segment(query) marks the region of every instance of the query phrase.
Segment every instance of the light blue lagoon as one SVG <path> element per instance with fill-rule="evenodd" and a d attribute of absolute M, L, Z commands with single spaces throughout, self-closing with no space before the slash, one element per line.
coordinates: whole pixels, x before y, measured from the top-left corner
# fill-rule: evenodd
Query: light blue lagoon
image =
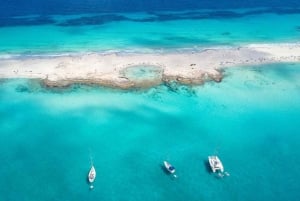
<path fill-rule="evenodd" d="M 116 200 L 179 200 L 213 200 L 217 201 L 230 200 L 259 201 L 268 200 L 277 201 L 298 199 L 300 195 L 299 191 L 300 137 L 300 64 L 279 64 L 266 66 L 225 69 L 225 79 L 220 83 L 208 83 L 199 87 L 175 86 L 171 88 L 160 86 L 144 91 L 122 91 L 90 86 L 75 85 L 70 88 L 60 89 L 46 89 L 40 86 L 37 80 L 2 80 L 0 84 L 0 162 L 0 199 L 5 200 L 20 200 L 24 201 L 45 200 L 101 200 L 105 201 Z M 231 175 L 222 180 L 210 173 L 207 164 L 207 156 L 215 153 L 219 155 L 226 169 Z M 90 191 L 86 180 L 91 156 L 97 171 L 94 190 Z M 175 167 L 179 178 L 175 179 L 162 170 L 162 160 L 169 160 Z"/>

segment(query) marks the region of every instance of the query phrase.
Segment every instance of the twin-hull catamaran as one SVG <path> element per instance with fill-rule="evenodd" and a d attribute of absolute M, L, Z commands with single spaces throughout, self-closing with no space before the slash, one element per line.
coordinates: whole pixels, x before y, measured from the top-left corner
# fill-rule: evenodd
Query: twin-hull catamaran
<path fill-rule="evenodd" d="M 211 168 L 214 173 L 217 171 L 220 171 L 222 173 L 224 172 L 224 168 L 222 163 L 220 159 L 219 160 L 218 156 L 208 156 L 209 163 Z"/>

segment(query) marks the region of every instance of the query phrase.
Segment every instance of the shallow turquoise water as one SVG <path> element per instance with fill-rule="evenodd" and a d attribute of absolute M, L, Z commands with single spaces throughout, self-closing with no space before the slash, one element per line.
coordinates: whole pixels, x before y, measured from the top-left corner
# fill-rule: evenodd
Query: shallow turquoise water
<path fill-rule="evenodd" d="M 225 71 L 226 77 L 222 83 L 209 83 L 202 86 L 192 88 L 181 86 L 172 89 L 162 86 L 145 91 L 133 91 L 129 92 L 76 85 L 69 89 L 47 90 L 40 87 L 37 82 L 28 80 L 1 80 L 0 85 L 0 176 L 0 196 L 2 200 L 22 200 L 26 201 L 43 200 L 159 200 L 244 200 L 248 201 L 257 200 L 297 200 L 299 196 L 299 176 L 300 152 L 299 148 L 300 132 L 300 64 L 281 64 L 251 68 L 233 68 Z M 209 172 L 206 163 L 207 155 L 218 153 L 224 164 L 225 168 L 231 175 L 223 179 L 219 179 Z M 93 160 L 97 171 L 94 191 L 90 191 L 86 179 L 90 164 L 90 156 Z M 176 168 L 178 178 L 174 179 L 161 169 L 162 160 L 169 160 Z"/>
<path fill-rule="evenodd" d="M 155 49 L 194 48 L 200 48 L 215 45 L 235 45 L 255 43 L 291 42 L 298 41 L 300 36 L 299 27 L 300 13 L 282 14 L 270 13 L 246 14 L 246 10 L 223 11 L 236 13 L 232 17 L 222 14 L 218 15 L 213 11 L 200 11 L 195 14 L 182 14 L 190 12 L 176 12 L 170 13 L 166 12 L 156 13 L 157 15 L 146 13 L 115 13 L 106 15 L 126 18 L 123 20 L 116 20 L 112 17 L 101 17 L 95 14 L 58 16 L 48 16 L 48 18 L 54 20 L 54 23 L 28 26 L 22 25 L 0 27 L 0 53 L 22 53 L 31 54 L 46 52 L 102 51 L 122 51 L 126 50 L 135 51 L 147 51 Z M 38 23 L 40 19 L 34 16 L 23 16 L 21 19 Z M 164 16 L 163 19 L 149 21 L 158 16 Z M 209 15 L 207 18 L 197 19 L 197 15 L 204 16 Z M 245 13 L 245 16 L 236 17 L 234 16 Z M 106 18 L 110 18 L 107 21 L 103 22 Z M 15 20 L 19 18 L 12 18 Z"/>

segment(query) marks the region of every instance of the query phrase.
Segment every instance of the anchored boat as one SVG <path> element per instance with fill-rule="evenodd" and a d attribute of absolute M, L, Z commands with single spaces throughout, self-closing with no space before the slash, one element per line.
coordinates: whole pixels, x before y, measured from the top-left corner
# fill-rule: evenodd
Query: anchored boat
<path fill-rule="evenodd" d="M 96 177 L 96 171 L 93 165 L 92 165 L 90 170 L 88 174 L 88 179 L 91 185 L 90 187 L 92 190 L 93 186 L 92 183 L 93 183 Z"/>
<path fill-rule="evenodd" d="M 169 173 L 174 174 L 175 173 L 175 169 L 174 166 L 172 166 L 169 162 L 165 161 L 164 160 L 164 165 L 166 169 Z M 174 175 L 175 177 L 177 176 L 175 175 Z"/>
<path fill-rule="evenodd" d="M 208 156 L 209 163 L 211 168 L 214 173 L 217 171 L 220 171 L 222 173 L 224 172 L 224 168 L 222 163 L 220 159 L 219 160 L 218 156 Z"/>

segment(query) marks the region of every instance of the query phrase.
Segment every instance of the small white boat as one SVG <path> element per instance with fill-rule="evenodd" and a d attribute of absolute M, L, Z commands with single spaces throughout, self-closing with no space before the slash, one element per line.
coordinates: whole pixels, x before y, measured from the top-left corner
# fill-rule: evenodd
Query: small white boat
<path fill-rule="evenodd" d="M 93 165 L 92 166 L 88 174 L 88 179 L 90 183 L 93 183 L 96 177 L 96 171 Z"/>
<path fill-rule="evenodd" d="M 173 166 L 169 163 L 166 161 L 164 161 L 164 165 L 167 170 L 169 173 L 174 174 L 175 173 L 175 169 L 174 166 Z"/>
<path fill-rule="evenodd" d="M 215 173 L 216 171 L 220 171 L 222 173 L 224 172 L 224 168 L 222 163 L 218 157 L 219 156 L 208 156 L 209 163 L 213 172 Z"/>

